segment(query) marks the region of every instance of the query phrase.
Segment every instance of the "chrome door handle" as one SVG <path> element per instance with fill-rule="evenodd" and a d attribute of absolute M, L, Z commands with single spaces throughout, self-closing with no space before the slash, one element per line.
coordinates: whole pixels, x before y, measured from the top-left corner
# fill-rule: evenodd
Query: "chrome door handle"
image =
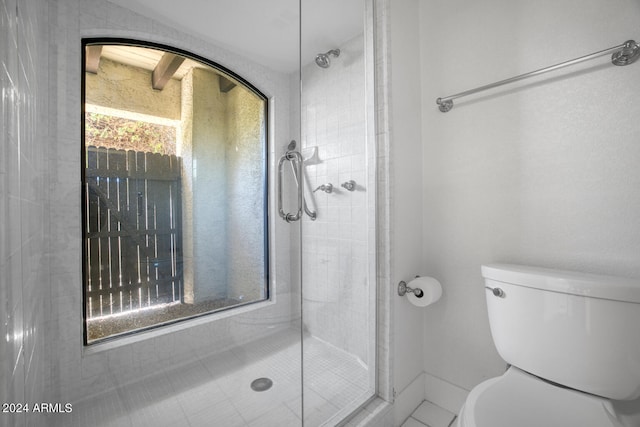
<path fill-rule="evenodd" d="M 281 218 L 288 222 L 298 221 L 302 215 L 304 200 L 302 180 L 303 174 L 302 168 L 303 160 L 301 154 L 296 151 L 287 151 L 280 159 L 278 165 L 278 212 Z M 282 194 L 283 170 L 283 165 L 285 161 L 290 161 L 296 169 L 296 173 L 299 178 L 297 181 L 297 211 L 295 214 L 289 213 L 285 213 L 283 209 Z"/>

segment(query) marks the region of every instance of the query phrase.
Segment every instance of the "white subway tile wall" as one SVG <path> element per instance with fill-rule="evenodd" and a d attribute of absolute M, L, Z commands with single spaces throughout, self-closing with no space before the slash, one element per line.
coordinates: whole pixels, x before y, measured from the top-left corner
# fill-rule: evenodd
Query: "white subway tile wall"
<path fill-rule="evenodd" d="M 46 399 L 42 386 L 46 372 L 46 323 L 48 314 L 49 282 L 48 260 L 49 234 L 49 222 L 48 145 L 42 143 L 46 138 L 46 126 L 37 126 L 47 121 L 47 76 L 38 71 L 49 66 L 46 35 L 47 5 L 37 0 L 5 0 L 0 5 L 0 81 L 2 90 L 0 164 L 0 352 L 0 404 L 39 402 Z M 14 412 L 15 407 L 5 407 L 8 413 L 0 413 L 0 424 L 7 426 L 27 426 L 27 414 Z M 29 425 L 35 425 L 39 417 L 33 417 Z"/>
<path fill-rule="evenodd" d="M 367 203 L 367 192 L 376 190 L 367 177 L 367 146 L 366 133 L 364 38 L 360 35 L 340 47 L 341 55 L 333 59 L 329 68 L 320 68 L 313 61 L 302 69 L 302 148 L 317 147 L 319 162 L 306 165 L 305 171 L 311 190 L 327 182 L 333 185 L 332 193 L 323 192 L 307 193 L 307 197 L 317 211 L 317 218 L 314 222 L 305 216 L 303 226 L 303 286 L 304 324 L 311 334 L 357 356 L 367 365 L 373 362 L 374 355 L 369 353 L 370 336 L 367 332 L 376 325 L 371 316 L 370 288 L 375 286 L 375 277 L 369 277 L 368 262 L 369 253 L 368 230 L 369 222 L 375 218 L 375 212 L 370 212 Z M 356 184 L 355 191 L 349 191 L 340 185 L 353 179 Z"/>

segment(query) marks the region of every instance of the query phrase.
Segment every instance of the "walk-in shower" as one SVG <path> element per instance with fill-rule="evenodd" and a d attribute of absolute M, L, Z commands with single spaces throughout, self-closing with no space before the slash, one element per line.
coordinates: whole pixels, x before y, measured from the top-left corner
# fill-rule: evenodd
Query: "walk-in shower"
<path fill-rule="evenodd" d="M 322 68 L 329 68 L 331 64 L 331 56 L 335 57 L 336 58 L 340 56 L 340 49 L 332 49 L 325 53 L 321 53 L 317 55 L 316 56 L 315 60 L 316 64 Z"/>
<path fill-rule="evenodd" d="M 4 402 L 54 402 L 74 408 L 67 413 L 6 415 L 7 425 L 74 427 L 95 426 L 339 426 L 376 396 L 378 360 L 376 335 L 376 152 L 372 82 L 373 56 L 372 2 L 327 0 L 316 10 L 316 2 L 294 0 L 268 1 L 247 9 L 230 0 L 202 3 L 195 0 L 159 4 L 153 0 L 61 0 L 48 4 L 37 23 L 51 39 L 38 40 L 39 55 L 21 55 L 37 61 L 27 71 L 43 77 L 37 105 L 54 107 L 49 116 L 32 124 L 49 138 L 33 138 L 36 152 L 47 150 L 43 181 L 52 195 L 37 224 L 52 224 L 40 249 L 56 249 L 28 259 L 46 263 L 45 285 L 17 287 L 9 303 L 23 307 L 17 318 L 38 321 L 8 326 L 9 345 L 0 348 L 0 358 L 9 372 L 0 396 Z M 82 135 L 96 129 L 98 121 L 109 115 L 138 122 L 175 128 L 166 145 L 175 145 L 175 154 L 153 143 L 134 149 L 105 147 L 96 142 L 82 149 Z M 185 308 L 211 296 L 233 303 L 203 314 L 191 312 L 181 319 L 161 318 L 153 328 L 133 320 L 130 328 L 91 339 L 82 339 L 86 320 L 110 315 L 114 327 L 121 322 L 120 309 L 156 317 L 168 306 Z M 107 46 L 119 44 L 163 51 L 151 60 L 119 60 Z M 99 96 L 86 85 L 118 86 L 129 85 L 115 96 Z M 316 52 L 327 52 L 317 60 L 327 65 L 341 55 L 329 74 L 315 62 Z M 83 49 L 83 41 L 102 39 L 102 49 Z M 278 163 L 284 154 L 281 185 L 278 189 Z M 185 59 L 179 66 L 180 56 L 210 65 L 206 69 Z M 285 214 L 286 222 L 278 214 L 279 194 Z M 10 211 L 10 227 L 22 211 Z M 26 175 L 20 189 L 31 188 Z M 87 178 L 83 190 L 78 177 Z M 268 284 L 250 291 L 252 284 Z"/>

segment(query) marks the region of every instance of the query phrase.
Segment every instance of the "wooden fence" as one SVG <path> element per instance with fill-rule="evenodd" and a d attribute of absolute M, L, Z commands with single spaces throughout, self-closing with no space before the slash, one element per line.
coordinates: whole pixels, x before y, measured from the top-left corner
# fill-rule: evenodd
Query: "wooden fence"
<path fill-rule="evenodd" d="M 179 157 L 156 154 L 109 149 L 91 146 L 86 148 L 85 190 L 85 220 L 84 241 L 86 246 L 85 291 L 86 314 L 89 319 L 182 300 L 182 274 L 180 176 Z"/>

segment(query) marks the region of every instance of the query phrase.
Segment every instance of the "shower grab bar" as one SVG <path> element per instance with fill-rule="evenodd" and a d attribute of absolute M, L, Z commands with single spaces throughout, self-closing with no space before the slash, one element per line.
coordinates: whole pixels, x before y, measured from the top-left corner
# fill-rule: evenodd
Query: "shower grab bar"
<path fill-rule="evenodd" d="M 445 97 L 437 98 L 436 103 L 440 111 L 444 113 L 450 111 L 453 107 L 453 100 L 459 98 L 507 84 L 569 66 L 613 52 L 611 59 L 613 65 L 621 66 L 630 64 L 636 61 L 640 55 L 640 45 L 633 40 L 628 40 L 623 44 L 554 65 L 510 78 L 469 90 Z"/>
<path fill-rule="evenodd" d="M 306 200 L 306 198 L 304 195 L 304 187 L 298 177 L 298 173 L 296 167 L 295 162 L 291 161 L 291 167 L 293 172 L 295 181 L 297 186 L 302 186 L 303 188 L 303 204 L 304 212 L 310 217 L 311 221 L 315 221 L 317 218 L 317 214 L 315 211 L 311 211 L 308 207 Z M 302 165 L 304 166 L 304 161 L 303 159 Z"/>
<path fill-rule="evenodd" d="M 303 209 L 303 186 L 301 184 L 302 179 L 297 180 L 297 211 L 295 215 L 290 213 L 285 213 L 283 209 L 283 203 L 282 199 L 283 165 L 285 161 L 290 161 L 297 169 L 297 175 L 302 178 L 302 157 L 300 153 L 292 150 L 286 152 L 280 159 L 278 165 L 278 211 L 281 218 L 288 222 L 292 222 L 297 221 L 301 218 Z"/>

